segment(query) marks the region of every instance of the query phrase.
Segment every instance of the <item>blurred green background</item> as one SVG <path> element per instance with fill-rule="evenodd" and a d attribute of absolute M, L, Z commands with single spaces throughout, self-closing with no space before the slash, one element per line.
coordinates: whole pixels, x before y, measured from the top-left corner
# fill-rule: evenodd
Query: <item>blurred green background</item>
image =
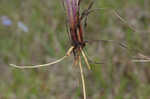
<path fill-rule="evenodd" d="M 63 56 L 69 47 L 70 44 L 66 30 L 65 19 L 66 21 L 65 12 L 61 0 L 0 0 L 0 99 L 82 99 L 83 96 L 80 75 L 78 66 L 72 66 L 73 62 L 73 57 L 68 58 L 62 62 L 52 66 L 36 69 L 27 69 L 21 70 L 10 67 L 8 64 L 12 63 L 21 65 L 40 64 L 49 62 L 57 59 Z M 104 39 L 109 40 L 114 40 L 118 42 L 124 42 L 133 50 L 128 50 L 119 46 L 118 44 L 100 42 L 87 45 L 88 56 L 94 61 L 102 62 L 105 64 L 91 64 L 93 71 L 89 71 L 84 63 L 83 64 L 85 74 L 88 99 L 150 99 L 150 70 L 149 63 L 135 63 L 131 62 L 132 58 L 136 56 L 139 51 L 143 54 L 149 56 L 150 54 L 149 46 L 150 42 L 150 0 L 95 0 L 94 8 L 110 8 L 111 10 L 116 9 L 121 16 L 138 32 L 134 32 L 110 11 L 102 10 L 97 11 L 89 15 L 87 28 L 84 32 L 84 36 L 86 40 Z M 82 8 L 86 8 L 91 0 L 83 0 L 82 5 L 81 3 Z"/>

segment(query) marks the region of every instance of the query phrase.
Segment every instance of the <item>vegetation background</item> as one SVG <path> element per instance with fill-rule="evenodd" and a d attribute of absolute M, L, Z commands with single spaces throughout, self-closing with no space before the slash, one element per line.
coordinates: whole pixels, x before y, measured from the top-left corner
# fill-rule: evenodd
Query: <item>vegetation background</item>
<path fill-rule="evenodd" d="M 62 62 L 52 66 L 36 69 L 26 69 L 22 70 L 13 68 L 7 65 L 11 63 L 23 65 L 38 64 L 46 63 L 62 57 L 70 46 L 70 43 L 67 35 L 65 21 L 65 12 L 63 8 L 61 0 L 0 0 L 0 99 L 81 99 L 83 98 L 81 81 L 78 67 L 72 66 L 73 62 L 73 57 L 68 58 Z M 132 25 L 137 32 L 132 31 L 130 28 L 121 21 L 109 10 L 99 10 L 89 15 L 87 28 L 84 32 L 84 36 L 86 40 L 93 40 L 98 39 L 113 40 L 125 43 L 131 50 L 123 48 L 116 44 L 100 42 L 87 45 L 88 56 L 93 60 L 102 62 L 105 64 L 92 64 L 92 71 L 87 70 L 86 66 L 83 64 L 85 74 L 88 99 L 150 99 L 150 70 L 149 63 L 133 63 L 131 60 L 138 55 L 139 52 L 148 56 L 150 55 L 150 47 L 149 49 L 150 41 L 150 0 L 95 0 L 94 8 L 108 8 L 117 10 L 120 15 L 126 20 L 128 24 Z M 82 5 L 81 3 L 82 8 L 86 8 L 91 0 L 83 0 Z"/>

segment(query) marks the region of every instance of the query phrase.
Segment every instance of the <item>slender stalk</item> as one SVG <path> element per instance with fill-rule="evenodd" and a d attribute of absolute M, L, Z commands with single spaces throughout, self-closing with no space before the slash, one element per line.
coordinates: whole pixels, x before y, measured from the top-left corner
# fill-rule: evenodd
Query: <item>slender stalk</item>
<path fill-rule="evenodd" d="M 71 53 L 74 47 L 70 47 L 66 54 L 66 55 L 59 59 L 55 61 L 45 64 L 38 65 L 26 66 L 18 66 L 14 64 L 10 64 L 10 66 L 21 69 L 25 69 L 29 68 L 27 69 L 35 68 L 44 67 L 52 65 L 60 62 L 66 58 L 66 57 L 70 56 Z"/>
<path fill-rule="evenodd" d="M 85 63 L 86 63 L 89 70 L 91 70 L 91 68 L 87 58 L 83 50 L 81 48 L 81 52 L 85 61 Z"/>
<path fill-rule="evenodd" d="M 86 99 L 86 91 L 85 84 L 84 75 L 81 62 L 81 58 L 79 56 L 79 64 L 81 77 L 82 81 L 82 85 L 83 91 L 84 99 Z"/>
<path fill-rule="evenodd" d="M 144 60 L 132 60 L 132 62 L 139 63 L 150 62 L 150 60 L 146 60 L 142 59 Z"/>
<path fill-rule="evenodd" d="M 133 31 L 136 32 L 139 32 L 135 30 L 137 29 L 133 29 L 135 28 L 130 24 L 123 18 L 116 12 L 118 11 L 113 10 L 113 12 L 115 15 L 116 16 L 125 24 Z"/>
<path fill-rule="evenodd" d="M 45 64 L 38 65 L 28 66 L 18 66 L 14 64 L 10 64 L 10 66 L 21 69 L 28 69 L 26 68 L 30 69 L 33 68 L 37 68 L 49 66 L 60 62 L 66 58 L 68 56 L 65 56 L 61 58 L 53 62 L 52 62 Z"/>

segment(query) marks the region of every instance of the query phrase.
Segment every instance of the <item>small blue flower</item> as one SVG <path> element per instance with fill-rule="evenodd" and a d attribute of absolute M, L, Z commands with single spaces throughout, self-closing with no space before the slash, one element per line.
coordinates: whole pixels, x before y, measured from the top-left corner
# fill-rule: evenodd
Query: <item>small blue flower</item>
<path fill-rule="evenodd" d="M 23 23 L 20 21 L 16 24 L 18 24 L 18 28 L 19 28 L 25 32 L 28 32 L 29 30 L 27 26 Z"/>
<path fill-rule="evenodd" d="M 4 26 L 11 26 L 12 25 L 12 21 L 6 16 L 3 16 L 1 17 L 2 23 Z"/>

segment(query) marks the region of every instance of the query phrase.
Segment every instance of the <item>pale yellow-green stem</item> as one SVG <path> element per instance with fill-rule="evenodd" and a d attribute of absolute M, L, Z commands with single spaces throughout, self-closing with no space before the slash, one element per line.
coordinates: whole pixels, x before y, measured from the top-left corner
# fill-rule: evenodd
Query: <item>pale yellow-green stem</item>
<path fill-rule="evenodd" d="M 71 53 L 74 47 L 72 47 L 74 46 L 70 47 L 66 54 L 66 55 L 59 59 L 55 61 L 45 64 L 38 65 L 26 66 L 20 66 L 12 64 L 10 64 L 10 66 L 21 69 L 25 69 L 29 68 L 27 69 L 35 68 L 44 67 L 52 65 L 60 62 L 66 58 L 66 57 L 70 56 Z"/>
<path fill-rule="evenodd" d="M 83 91 L 84 99 L 86 99 L 86 91 L 85 84 L 84 75 L 82 67 L 81 59 L 79 55 L 79 62 L 80 72 L 81 76 L 82 84 Z"/>
<path fill-rule="evenodd" d="M 81 48 L 81 52 L 85 61 L 85 63 L 86 63 L 89 70 L 91 70 L 91 68 L 89 64 L 88 60 L 83 50 Z"/>

